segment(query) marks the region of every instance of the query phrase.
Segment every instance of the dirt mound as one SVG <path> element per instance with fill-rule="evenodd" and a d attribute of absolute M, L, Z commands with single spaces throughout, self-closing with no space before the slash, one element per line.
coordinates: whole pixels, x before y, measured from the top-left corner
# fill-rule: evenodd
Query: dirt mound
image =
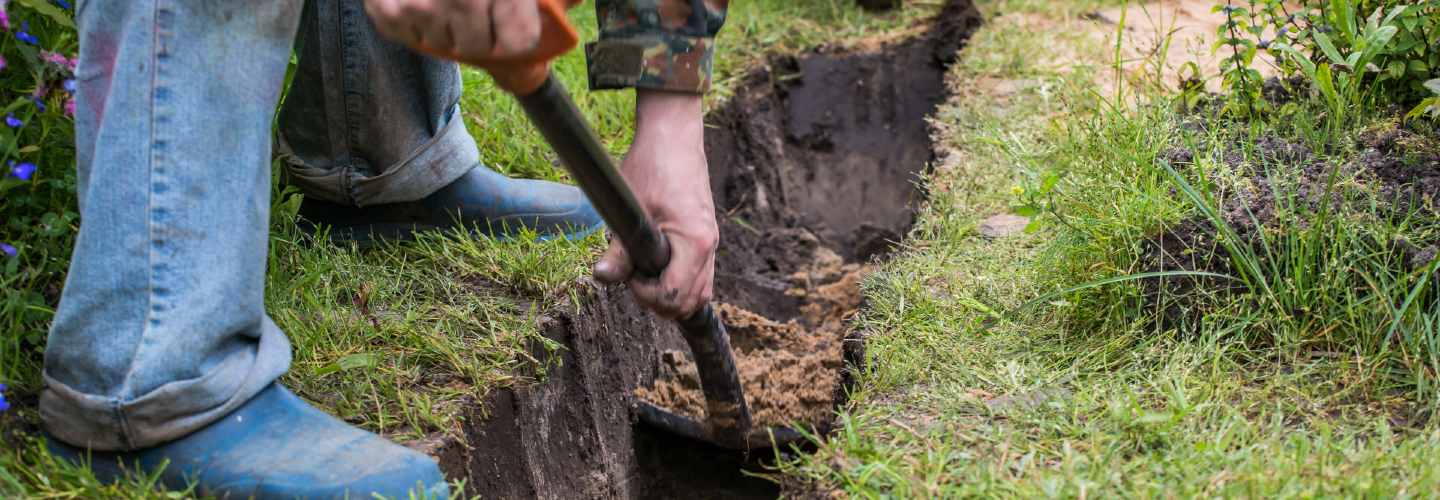
<path fill-rule="evenodd" d="M 856 49 L 826 48 L 797 56 L 778 56 L 747 76 L 733 99 L 707 116 L 706 143 L 723 239 L 717 257 L 716 293 L 719 311 L 729 330 L 753 415 L 762 424 L 800 423 L 826 433 L 843 393 L 847 361 L 860 362 L 845 322 L 860 306 L 859 284 L 872 257 L 883 254 L 913 223 L 913 212 L 924 195 L 914 182 L 933 156 L 925 117 L 944 99 L 944 71 L 981 18 L 969 0 L 951 0 L 918 36 Z M 545 335 L 564 348 L 542 383 L 497 391 L 462 424 L 463 442 L 427 442 L 449 476 L 468 478 L 472 490 L 495 497 L 775 497 L 775 484 L 742 472 L 774 454 L 730 452 L 638 425 L 634 408 L 639 396 L 697 416 L 705 408 L 689 353 L 675 326 L 640 309 L 623 288 L 581 287 L 578 311 L 551 316 Z M 536 356 L 547 356 L 546 346 L 536 346 Z"/>
<path fill-rule="evenodd" d="M 857 309 L 860 301 L 859 281 L 869 269 L 863 266 L 839 264 L 839 256 L 835 256 L 829 273 L 797 273 L 797 278 L 807 280 L 811 288 L 793 288 L 791 292 L 804 298 L 802 318 L 780 323 L 737 306 L 722 303 L 716 308 L 730 335 L 753 424 L 763 426 L 784 426 L 800 424 L 813 429 L 828 425 L 833 410 L 844 364 L 843 342 L 848 332 L 844 328 L 843 318 Z M 706 414 L 704 398 L 695 364 L 684 351 L 666 351 L 661 357 L 660 371 L 653 387 L 636 389 L 636 395 L 685 415 L 703 420 Z M 820 274 L 822 282 L 809 281 L 814 274 Z"/>
<path fill-rule="evenodd" d="M 754 424 L 762 426 L 784 426 L 799 424 L 815 430 L 827 427 L 834 407 L 844 365 L 843 341 L 849 333 L 844 321 L 861 305 L 860 282 L 870 270 L 869 266 L 847 262 L 827 247 L 817 245 L 813 236 L 807 234 L 796 241 L 810 241 L 805 247 L 813 249 L 808 263 L 782 281 L 790 286 L 783 294 L 799 304 L 783 323 L 730 303 L 721 302 L 716 309 L 727 327 Z M 635 389 L 636 395 L 681 414 L 701 419 L 705 417 L 705 402 L 695 365 L 686 352 L 675 350 L 662 354 L 654 386 Z"/>
<path fill-rule="evenodd" d="M 1365 171 L 1379 186 L 1381 199 L 1391 201 L 1400 212 L 1413 210 L 1440 217 L 1440 132 L 1434 131 L 1426 134 L 1400 128 L 1385 128 L 1367 134 L 1360 139 L 1361 153 L 1350 168 Z"/>
<path fill-rule="evenodd" d="M 1362 134 L 1357 143 L 1357 154 L 1342 163 L 1323 160 L 1305 144 L 1269 135 L 1257 138 L 1249 163 L 1239 151 L 1229 152 L 1222 160 L 1231 168 L 1245 173 L 1241 181 L 1216 186 L 1217 215 L 1259 259 L 1272 255 L 1262 249 L 1262 233 L 1273 235 L 1307 225 L 1319 211 L 1328 209 L 1341 214 L 1367 214 L 1371 217 L 1394 218 L 1412 215 L 1440 224 L 1440 134 L 1418 132 L 1396 127 L 1385 127 Z M 1199 271 L 1238 276 L 1229 252 L 1222 243 L 1214 223 L 1199 217 L 1185 220 L 1149 239 L 1141 246 L 1144 271 Z M 1184 318 L 1196 319 L 1204 314 L 1203 298 L 1243 291 L 1240 282 L 1206 277 L 1169 277 L 1143 281 L 1144 294 L 1151 303 L 1164 298 L 1162 321 L 1172 324 Z M 1440 241 L 1422 242 L 1375 242 L 1377 248 L 1391 247 L 1399 268 L 1418 269 L 1433 260 Z M 1160 156 L 1182 171 L 1192 167 L 1194 153 L 1184 148 L 1172 148 Z M 1358 197 L 1355 187 L 1371 192 L 1373 197 Z"/>

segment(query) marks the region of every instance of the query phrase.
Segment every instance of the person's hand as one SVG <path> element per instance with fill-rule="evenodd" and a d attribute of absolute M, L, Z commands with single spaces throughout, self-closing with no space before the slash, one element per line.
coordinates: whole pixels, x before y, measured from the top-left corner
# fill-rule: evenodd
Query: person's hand
<path fill-rule="evenodd" d="M 666 318 L 683 319 L 703 307 L 712 298 L 715 254 L 719 237 L 704 148 L 701 103 L 699 95 L 640 90 L 637 94 L 637 113 L 635 138 L 621 166 L 622 174 L 653 221 L 669 241 L 671 252 L 669 264 L 658 280 L 634 275 L 631 261 L 618 240 L 612 240 L 608 249 L 594 269 L 594 277 L 605 283 L 628 282 L 638 302 Z"/>
<path fill-rule="evenodd" d="M 533 49 L 539 43 L 541 26 L 536 0 L 365 0 L 365 8 L 380 33 L 392 39 L 413 47 L 422 47 L 443 53 L 456 55 L 460 60 L 479 60 L 492 57 L 520 54 Z"/>

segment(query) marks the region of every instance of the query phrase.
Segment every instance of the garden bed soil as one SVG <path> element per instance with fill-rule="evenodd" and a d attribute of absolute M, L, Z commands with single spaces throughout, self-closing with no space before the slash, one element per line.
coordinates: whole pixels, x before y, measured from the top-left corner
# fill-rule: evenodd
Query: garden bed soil
<path fill-rule="evenodd" d="M 1336 163 L 1322 159 L 1307 145 L 1275 136 L 1258 137 L 1249 159 L 1236 150 L 1222 158 L 1229 168 L 1246 173 L 1243 182 L 1217 186 L 1217 215 L 1259 256 L 1268 255 L 1259 249 L 1261 231 L 1272 234 L 1302 226 L 1327 206 L 1338 214 L 1366 214 L 1370 217 L 1393 218 L 1413 217 L 1419 223 L 1440 227 L 1440 132 L 1433 130 L 1412 130 L 1391 124 L 1360 135 L 1352 158 Z M 1237 272 L 1214 224 L 1201 216 L 1181 221 L 1142 244 L 1142 260 L 1146 271 L 1201 271 L 1235 276 Z M 1195 319 L 1205 311 L 1204 298 L 1244 291 L 1239 282 L 1208 277 L 1169 277 L 1144 281 L 1144 291 L 1150 302 L 1162 301 L 1162 320 L 1171 325 L 1184 318 Z M 1440 241 L 1392 241 L 1397 267 L 1416 271 L 1429 264 L 1440 251 Z M 1184 173 L 1193 167 L 1194 153 L 1178 146 L 1162 153 L 1160 160 L 1168 162 Z M 1356 188 L 1371 191 L 1373 198 L 1355 199 Z"/>

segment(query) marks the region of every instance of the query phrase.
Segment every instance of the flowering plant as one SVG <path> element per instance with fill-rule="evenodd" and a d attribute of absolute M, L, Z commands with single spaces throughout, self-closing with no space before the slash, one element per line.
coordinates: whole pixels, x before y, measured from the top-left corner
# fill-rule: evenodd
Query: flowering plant
<path fill-rule="evenodd" d="M 63 0 L 0 0 L 0 114 L 4 123 L 0 127 L 0 381 L 10 381 L 36 372 L 34 352 L 42 345 L 46 327 L 53 312 L 78 223 L 76 210 L 73 125 L 77 40 L 70 2 Z"/>

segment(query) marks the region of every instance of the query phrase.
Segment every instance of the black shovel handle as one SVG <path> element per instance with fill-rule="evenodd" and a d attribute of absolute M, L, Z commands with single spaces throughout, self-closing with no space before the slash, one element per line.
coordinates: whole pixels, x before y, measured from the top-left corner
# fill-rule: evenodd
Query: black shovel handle
<path fill-rule="evenodd" d="M 532 94 L 517 97 L 528 116 L 541 132 L 613 233 L 620 239 L 637 271 L 646 277 L 658 278 L 669 262 L 671 252 L 666 238 L 650 220 L 584 117 L 577 109 L 563 85 L 553 74 Z M 707 303 L 701 310 L 679 323 L 695 358 L 716 439 L 742 439 L 750 426 L 750 418 L 727 335 L 713 307 Z"/>

